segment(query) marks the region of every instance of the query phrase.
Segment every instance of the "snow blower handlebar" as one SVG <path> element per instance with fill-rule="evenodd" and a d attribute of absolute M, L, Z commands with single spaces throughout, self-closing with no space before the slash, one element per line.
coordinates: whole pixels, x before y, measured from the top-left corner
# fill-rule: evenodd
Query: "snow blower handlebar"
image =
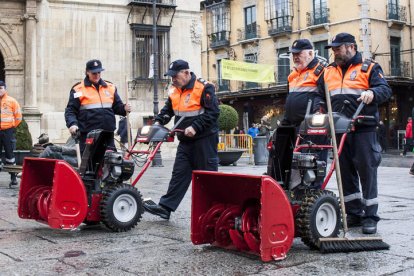
<path fill-rule="evenodd" d="M 79 143 L 80 141 L 80 132 L 78 128 L 75 133 L 71 135 L 72 137 L 75 141 L 75 145 L 77 160 L 78 168 L 80 168 L 81 162 L 81 155 Z"/>

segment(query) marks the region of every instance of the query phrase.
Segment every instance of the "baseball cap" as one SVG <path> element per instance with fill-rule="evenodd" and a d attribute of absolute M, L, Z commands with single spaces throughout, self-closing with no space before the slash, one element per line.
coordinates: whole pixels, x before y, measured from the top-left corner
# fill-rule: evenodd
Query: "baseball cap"
<path fill-rule="evenodd" d="M 313 48 L 312 44 L 311 43 L 308 39 L 299 39 L 294 41 L 290 50 L 289 53 L 298 53 L 302 51 L 307 49 L 312 50 Z"/>
<path fill-rule="evenodd" d="M 170 76 L 172 77 L 176 76 L 179 71 L 185 69 L 189 69 L 189 67 L 188 62 L 187 62 L 183 60 L 179 59 L 180 60 L 176 60 L 171 63 L 170 64 L 168 70 L 164 75 L 165 76 Z"/>
<path fill-rule="evenodd" d="M 89 60 L 86 64 L 86 70 L 91 72 L 92 73 L 96 73 L 106 70 L 102 68 L 102 64 L 100 60 L 94 59 L 93 60 Z"/>
<path fill-rule="evenodd" d="M 0 81 L 0 86 L 4 86 L 6 89 L 6 83 L 4 81 Z"/>
<path fill-rule="evenodd" d="M 333 37 L 331 43 L 326 46 L 325 45 L 325 49 L 328 49 L 332 47 L 337 47 L 343 45 L 341 44 L 350 43 L 356 44 L 355 37 L 352 35 L 348 33 L 340 33 Z"/>

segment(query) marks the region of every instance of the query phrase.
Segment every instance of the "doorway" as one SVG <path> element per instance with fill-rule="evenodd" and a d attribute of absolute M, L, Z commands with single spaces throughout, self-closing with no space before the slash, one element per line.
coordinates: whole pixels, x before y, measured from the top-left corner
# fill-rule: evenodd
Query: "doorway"
<path fill-rule="evenodd" d="M 5 78 L 5 65 L 3 56 L 1 52 L 0 53 L 0 80 L 5 81 L 6 81 Z"/>

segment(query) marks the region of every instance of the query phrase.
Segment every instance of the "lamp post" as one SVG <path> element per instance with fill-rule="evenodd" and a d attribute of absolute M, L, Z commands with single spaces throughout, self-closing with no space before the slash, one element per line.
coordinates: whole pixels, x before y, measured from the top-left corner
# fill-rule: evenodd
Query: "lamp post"
<path fill-rule="evenodd" d="M 153 17 L 153 29 L 152 27 L 153 39 L 152 49 L 153 55 L 153 86 L 154 90 L 153 101 L 153 108 L 154 118 L 159 112 L 158 103 L 158 49 L 157 28 L 156 5 L 156 0 L 152 0 L 153 7 L 152 5 Z M 161 154 L 160 150 L 158 150 L 153 160 L 152 165 L 154 167 L 161 167 L 163 166 L 162 161 Z"/>

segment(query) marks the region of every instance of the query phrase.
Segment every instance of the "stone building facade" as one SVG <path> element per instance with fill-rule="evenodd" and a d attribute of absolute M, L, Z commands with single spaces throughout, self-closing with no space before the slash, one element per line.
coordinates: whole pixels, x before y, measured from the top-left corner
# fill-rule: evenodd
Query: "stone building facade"
<path fill-rule="evenodd" d="M 152 0 L 1 0 L 0 5 L 0 79 L 5 79 L 9 93 L 17 99 L 23 108 L 24 116 L 35 139 L 41 132 L 47 132 L 52 141 L 63 142 L 69 136 L 64 119 L 64 112 L 71 87 L 84 78 L 86 60 L 97 58 L 101 60 L 105 69 L 101 78 L 111 81 L 117 86 L 119 94 L 125 103 L 127 97 L 133 108 L 130 118 L 133 130 L 139 128 L 154 112 L 154 83 L 150 75 L 151 69 L 152 41 L 153 11 Z M 188 60 L 193 71 L 198 75 L 201 70 L 200 57 L 201 35 L 201 26 L 198 2 L 189 0 L 156 0 L 156 16 L 158 51 L 158 89 L 159 109 L 163 104 L 168 80 L 163 78 L 163 74 L 171 60 L 180 58 Z"/>
<path fill-rule="evenodd" d="M 313 42 L 318 55 L 330 62 L 334 61 L 332 53 L 323 47 L 339 32 L 349 32 L 356 37 L 358 48 L 365 58 L 372 58 L 381 64 L 386 77 L 393 89 L 393 96 L 390 102 L 381 106 L 381 117 L 386 124 L 390 141 L 395 145 L 395 135 L 391 132 L 403 127 L 414 106 L 414 44 L 413 35 L 414 5 L 412 0 L 379 0 L 373 1 L 363 0 L 353 1 L 319 0 L 304 1 L 300 0 L 242 0 L 238 1 L 222 0 L 206 0 L 201 2 L 202 22 L 204 33 L 202 47 L 203 74 L 210 80 L 217 84 L 218 95 L 222 102 L 233 105 L 239 112 L 240 118 L 248 116 L 248 123 L 244 120 L 240 120 L 240 127 L 245 127 L 253 122 L 259 123 L 261 118 L 267 114 L 274 114 L 273 125 L 284 112 L 284 105 L 287 92 L 287 77 L 290 72 L 292 63 L 287 52 L 295 39 L 306 38 Z M 274 65 L 275 71 L 275 83 L 255 83 L 240 81 L 226 80 L 221 77 L 221 62 L 224 59 Z"/>

